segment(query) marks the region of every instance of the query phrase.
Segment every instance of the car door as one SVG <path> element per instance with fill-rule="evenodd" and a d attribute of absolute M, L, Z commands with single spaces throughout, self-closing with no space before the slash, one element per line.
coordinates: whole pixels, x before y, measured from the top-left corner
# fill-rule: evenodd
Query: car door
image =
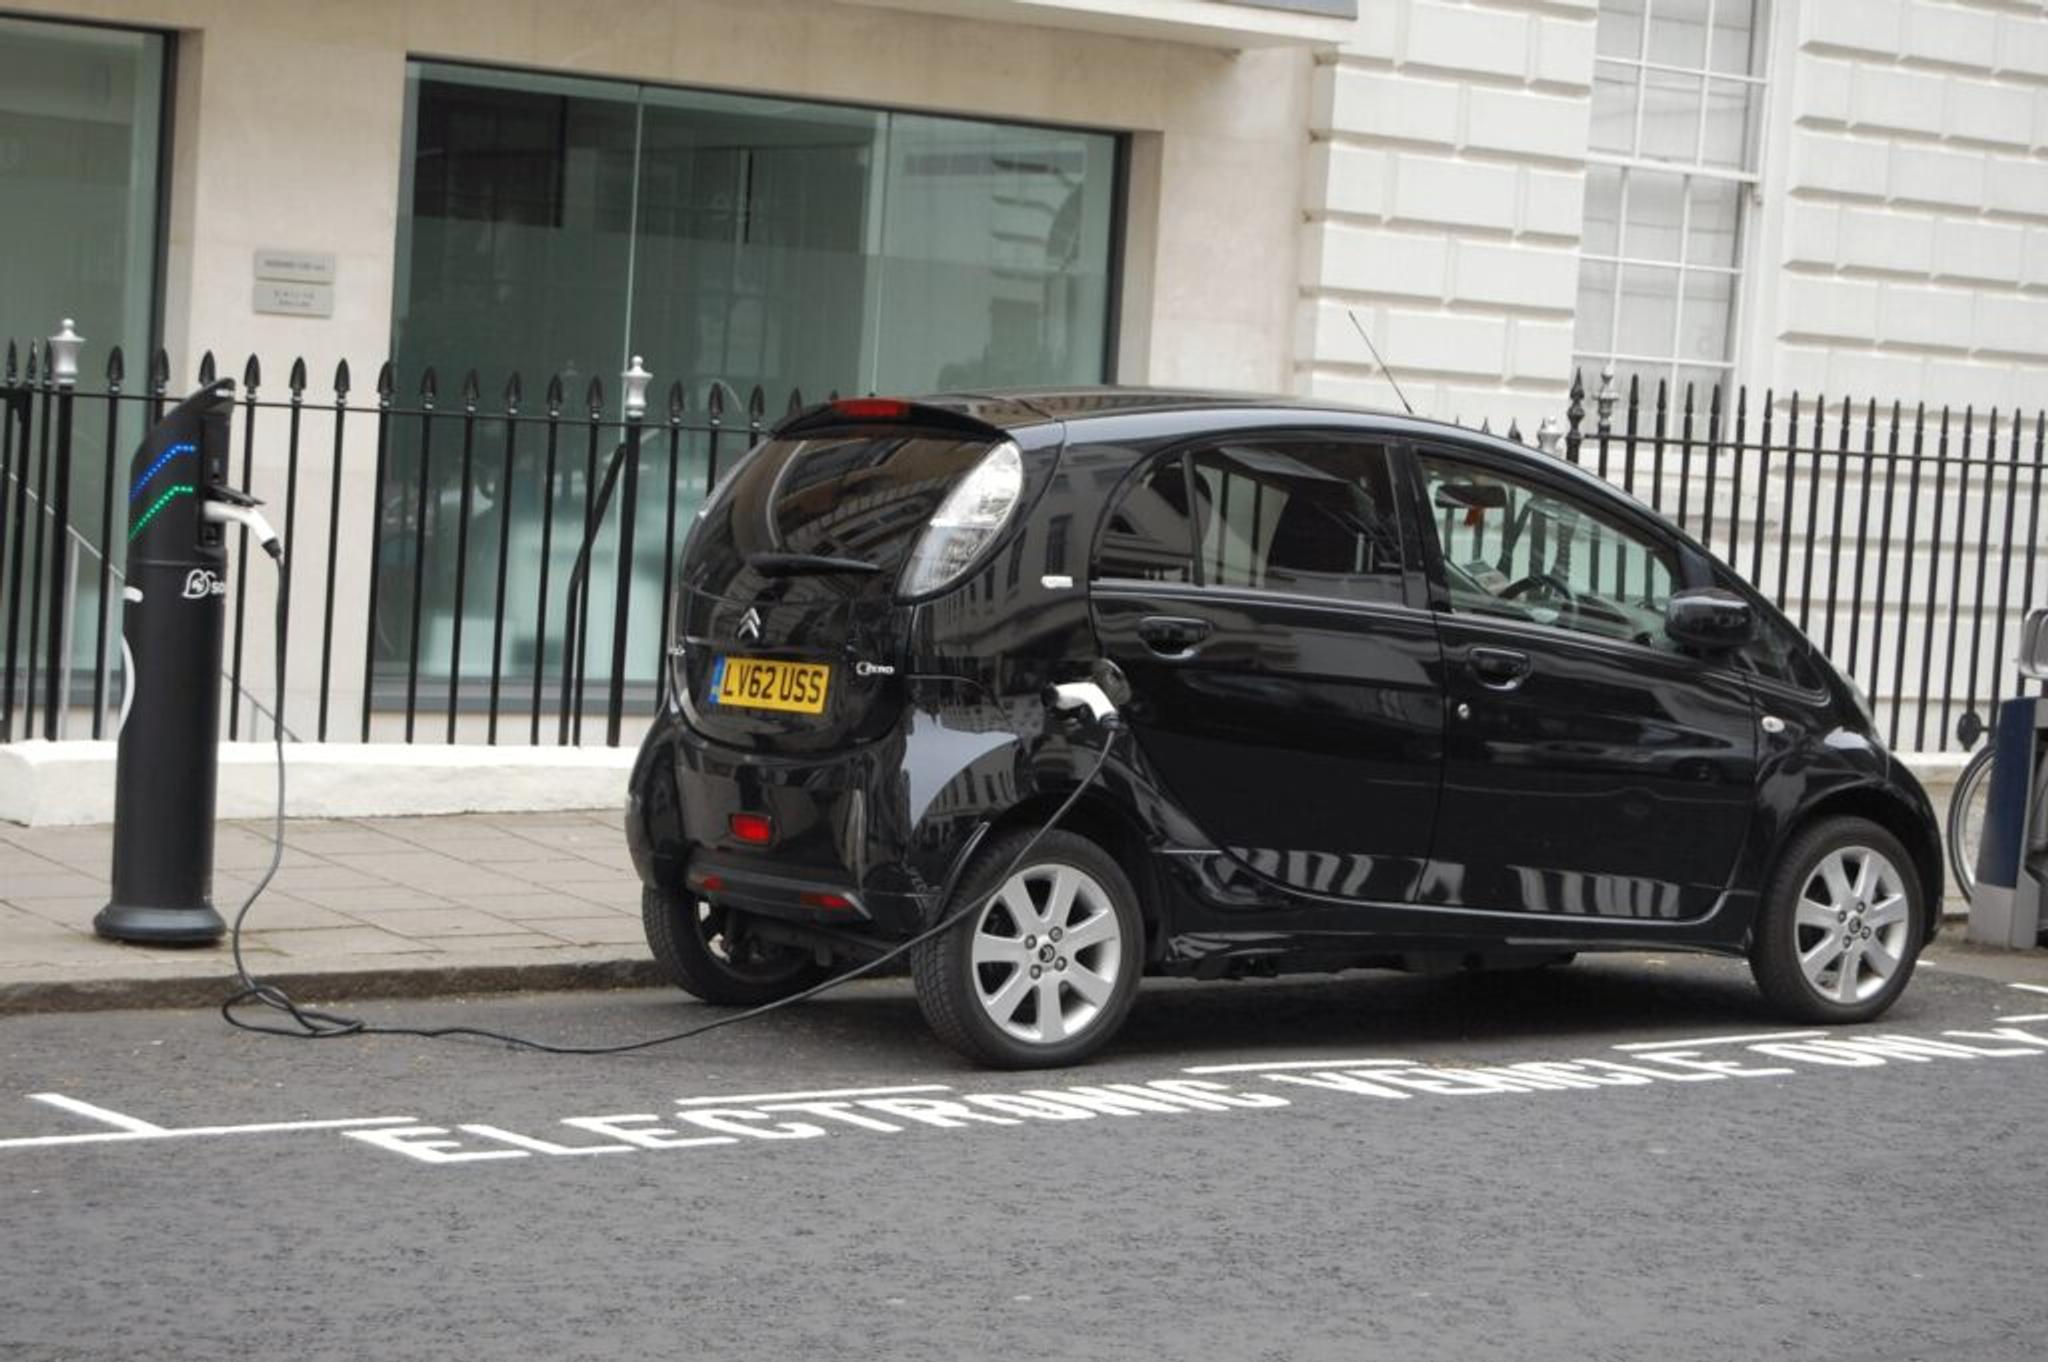
<path fill-rule="evenodd" d="M 1400 904 L 1411 898 L 1427 857 L 1437 788 L 1442 722 L 1435 629 L 1426 607 L 1420 557 L 1404 542 L 1385 444 L 1336 436 L 1275 434 L 1217 440 L 1154 458 L 1134 475 L 1106 516 L 1091 571 L 1091 604 L 1100 646 L 1128 675 L 1135 695 L 1126 712 L 1139 747 L 1171 797 L 1242 872 L 1319 896 Z"/>
<path fill-rule="evenodd" d="M 1619 498 L 1497 451 L 1423 447 L 1415 449 L 1416 507 L 1430 528 L 1425 538 L 1445 669 L 1446 725 L 1443 789 L 1430 859 L 1417 901 L 1438 906 L 1639 919 L 1696 920 L 1716 909 L 1750 825 L 1757 771 L 1756 717 L 1746 678 L 1728 666 L 1686 653 L 1663 632 L 1662 610 L 1686 569 L 1681 544 Z"/>

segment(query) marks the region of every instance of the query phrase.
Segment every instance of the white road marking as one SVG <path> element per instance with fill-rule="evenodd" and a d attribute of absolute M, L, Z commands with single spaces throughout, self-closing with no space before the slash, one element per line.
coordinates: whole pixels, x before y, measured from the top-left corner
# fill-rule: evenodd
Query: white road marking
<path fill-rule="evenodd" d="M 133 1133 L 164 1134 L 164 1127 L 54 1092 L 27 1094 L 29 1099 L 99 1121 Z"/>
<path fill-rule="evenodd" d="M 1715 1036 L 1700 1038 L 1619 1044 L 1609 1048 L 1626 1052 L 1648 1051 L 1671 1048 L 1691 1048 L 1706 1045 L 1801 1040 L 1825 1037 L 1827 1033 L 1819 1030 Z"/>
<path fill-rule="evenodd" d="M 775 1101 L 817 1100 L 850 1097 L 883 1096 L 953 1091 L 948 1084 L 921 1084 L 894 1086 L 802 1091 L 755 1093 L 685 1098 L 676 1099 L 676 1106 L 717 1106 Z"/>
<path fill-rule="evenodd" d="M 2048 994 L 2048 986 L 2023 983 L 2010 983 L 2009 987 L 2020 990 L 2043 994 Z"/>
<path fill-rule="evenodd" d="M 27 1094 L 33 1100 L 116 1127 L 112 1130 L 70 1134 L 0 1139 L 0 1149 L 38 1147 L 76 1144 L 130 1142 L 213 1136 L 242 1135 L 412 1124 L 417 1117 L 348 1118 L 179 1128 L 164 1127 L 54 1092 Z"/>
<path fill-rule="evenodd" d="M 2048 1013 L 2033 1013 L 2035 1014 L 2003 1015 L 1996 1018 L 1997 1021 L 2007 1023 L 2032 1023 L 2048 1021 Z"/>
<path fill-rule="evenodd" d="M 1364 1067 L 1416 1067 L 1415 1061 L 1387 1058 L 1345 1059 L 1284 1061 L 1186 1067 L 1180 1072 L 1197 1075 L 1231 1073 L 1252 1073 L 1300 1069 L 1338 1069 Z"/>

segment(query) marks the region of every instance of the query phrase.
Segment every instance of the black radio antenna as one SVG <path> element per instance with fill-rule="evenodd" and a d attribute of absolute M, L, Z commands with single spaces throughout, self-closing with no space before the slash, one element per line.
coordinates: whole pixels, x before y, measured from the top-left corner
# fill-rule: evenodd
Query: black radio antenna
<path fill-rule="evenodd" d="M 1347 309 L 1347 315 L 1374 359 L 1389 382 L 1408 415 L 1413 416 L 1414 412 L 1412 406 L 1406 398 L 1393 374 L 1378 351 L 1366 330 L 1360 322 L 1354 311 Z"/>

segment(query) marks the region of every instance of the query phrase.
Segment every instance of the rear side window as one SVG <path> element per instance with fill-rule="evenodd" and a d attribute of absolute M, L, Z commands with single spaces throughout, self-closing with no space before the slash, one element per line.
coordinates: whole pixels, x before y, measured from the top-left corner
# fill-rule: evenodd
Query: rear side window
<path fill-rule="evenodd" d="M 1194 538 L 1183 457 L 1177 455 L 1154 463 L 1122 496 L 1105 523 L 1094 572 L 1095 578 L 1184 583 L 1193 581 L 1191 551 Z"/>
<path fill-rule="evenodd" d="M 1195 452 L 1191 462 L 1201 580 L 1210 585 L 1258 588 L 1363 601 L 1399 601 L 1402 596 L 1400 536 L 1385 451 L 1381 446 L 1309 439 L 1228 443 Z"/>

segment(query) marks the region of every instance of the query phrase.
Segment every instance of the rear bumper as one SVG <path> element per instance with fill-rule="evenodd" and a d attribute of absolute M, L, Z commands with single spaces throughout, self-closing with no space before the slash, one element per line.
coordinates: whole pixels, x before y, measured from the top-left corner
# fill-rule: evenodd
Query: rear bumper
<path fill-rule="evenodd" d="M 630 781 L 625 833 L 642 882 L 665 893 L 698 896 L 778 919 L 890 938 L 912 935 L 932 919 L 949 875 L 979 826 L 997 810 L 944 794 L 965 789 L 1017 790 L 1014 734 L 982 732 L 980 742 L 960 744 L 957 717 L 943 722 L 930 711 L 911 710 L 898 730 L 873 743 L 823 756 L 760 756 L 715 744 L 692 731 L 672 709 L 659 716 L 643 745 Z M 731 816 L 738 813 L 764 815 L 772 822 L 772 837 L 765 845 L 743 844 L 731 834 Z"/>

